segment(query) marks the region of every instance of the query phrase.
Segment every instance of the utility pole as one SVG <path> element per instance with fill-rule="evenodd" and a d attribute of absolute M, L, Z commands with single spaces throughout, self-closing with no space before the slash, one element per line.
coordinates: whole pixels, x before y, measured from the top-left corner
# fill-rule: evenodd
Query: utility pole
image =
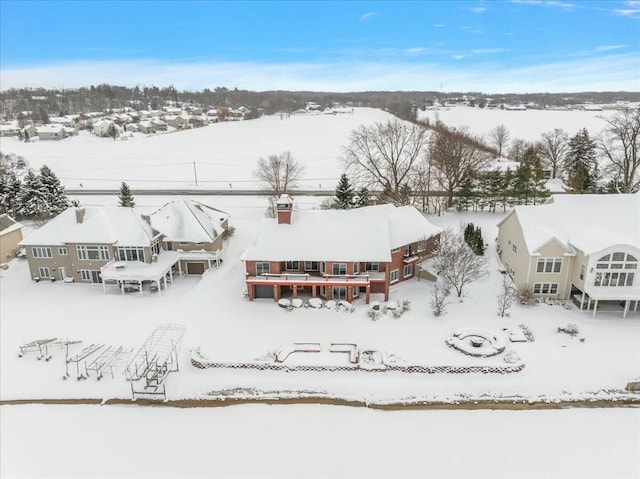
<path fill-rule="evenodd" d="M 195 185 L 197 188 L 198 184 L 197 173 L 196 164 L 194 160 L 193 165 L 194 173 Z"/>

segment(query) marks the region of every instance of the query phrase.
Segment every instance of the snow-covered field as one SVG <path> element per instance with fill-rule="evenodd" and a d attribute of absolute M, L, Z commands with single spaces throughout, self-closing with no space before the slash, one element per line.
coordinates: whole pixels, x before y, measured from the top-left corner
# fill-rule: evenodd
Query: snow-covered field
<path fill-rule="evenodd" d="M 130 386 L 118 370 L 115 378 L 77 380 L 62 380 L 65 371 L 64 350 L 52 347 L 50 361 L 37 361 L 34 352 L 18 359 L 19 346 L 34 339 L 53 337 L 84 341 L 70 352 L 92 343 L 138 348 L 158 324 L 177 323 L 187 327 L 179 358 L 180 371 L 170 374 L 166 384 L 168 399 L 308 395 L 359 400 L 370 403 L 504 399 L 538 401 L 617 399 L 625 396 L 621 389 L 640 372 L 640 315 L 601 313 L 597 317 L 558 305 L 514 306 L 508 319 L 496 316 L 496 299 L 501 279 L 496 261 L 494 241 L 499 214 L 449 214 L 431 220 L 444 227 L 471 221 L 482 227 L 490 263 L 489 276 L 467 287 L 462 303 L 453 297 L 445 318 L 434 318 L 429 307 L 431 283 L 415 280 L 392 287 L 391 300 L 410 299 L 412 308 L 397 320 L 388 315 L 374 322 L 366 316 L 367 305 L 356 302 L 354 313 L 306 309 L 286 311 L 267 299 L 251 303 L 243 297 L 243 266 L 238 257 L 253 241 L 267 202 L 263 197 L 199 197 L 194 198 L 228 212 L 236 232 L 225 245 L 223 265 L 200 278 L 180 277 L 163 295 L 121 295 L 114 289 L 105 294 L 101 286 L 31 282 L 25 262 L 16 259 L 0 275 L 0 399 L 83 398 L 131 398 Z M 276 406 L 254 405 L 189 410 L 127 406 L 4 406 L 0 406 L 0 477 L 10 477 L 639 477 L 640 409 L 592 409 L 545 411 L 387 411 L 314 405 Z M 193 186 L 193 160 L 203 187 L 255 188 L 252 173 L 258 157 L 289 150 L 307 166 L 307 186 L 333 189 L 341 170 L 337 157 L 352 128 L 389 117 L 377 110 L 356 109 L 354 115 L 266 118 L 123 142 L 82 136 L 60 142 L 24 143 L 2 138 L 2 152 L 23 154 L 35 168 L 48 163 L 70 188 L 115 188 L 123 179 L 136 188 Z M 430 365 L 504 365 L 503 355 L 485 359 L 471 358 L 447 347 L 444 342 L 458 328 L 480 328 L 494 332 L 527 324 L 536 341 L 511 345 L 526 367 L 513 374 L 442 374 L 289 372 L 220 369 L 200 371 L 189 364 L 192 350 L 198 347 L 212 359 L 227 361 L 253 361 L 294 342 L 349 342 L 385 351 L 411 363 Z M 169 197 L 137 196 L 136 204 L 149 213 L 169 201 Z M 81 196 L 83 205 L 116 204 L 116 197 Z M 320 198 L 297 197 L 296 208 L 317 208 Z M 575 322 L 580 332 L 576 339 L 557 332 L 557 328 Z M 570 128 L 547 119 L 541 132 L 555 127 Z M 531 112 L 503 112 L 512 116 Z"/>
<path fill-rule="evenodd" d="M 0 410 L 1 478 L 60 478 L 293 478 L 481 478 L 634 479 L 640 476 L 640 414 L 638 409 L 584 409 L 541 411 L 384 411 L 331 406 L 305 405 L 272 406 L 245 405 L 228 408 L 182 409 L 124 406 L 3 406 Z"/>
<path fill-rule="evenodd" d="M 84 189 L 108 188 L 117 189 L 123 180 L 135 189 L 194 188 L 197 173 L 198 187 L 206 189 L 250 189 L 259 187 L 253 174 L 259 158 L 288 151 L 305 167 L 304 180 L 298 183 L 301 188 L 334 189 L 338 179 L 344 170 L 339 159 L 352 131 L 360 125 L 383 121 L 393 117 L 379 109 L 356 108 L 353 113 L 330 115 L 319 114 L 295 115 L 282 119 L 278 115 L 262 117 L 257 120 L 219 123 L 196 129 L 152 136 L 137 134 L 127 141 L 99 138 L 86 132 L 65 140 L 23 143 L 14 138 L 2 138 L 2 152 L 23 155 L 35 169 L 47 163 L 68 189 L 79 189 L 81 184 Z"/>
<path fill-rule="evenodd" d="M 455 107 L 446 109 L 419 111 L 418 119 L 428 119 L 432 122 L 439 120 L 450 126 L 461 127 L 467 127 L 471 133 L 482 136 L 487 140 L 491 130 L 500 124 L 504 124 L 509 131 L 511 140 L 518 138 L 532 142 L 540 140 L 540 135 L 556 128 L 562 129 L 570 136 L 574 136 L 581 128 L 586 128 L 592 136 L 596 136 L 607 126 L 603 118 L 608 118 L 616 114 L 615 110 L 594 111 L 576 110 L 529 110 L 521 111 L 493 109 L 483 109 L 467 107 Z"/>
<path fill-rule="evenodd" d="M 25 143 L 13 138 L 0 138 L 2 152 L 23 155 L 35 169 L 47 163 L 68 189 L 117 189 L 123 180 L 135 189 L 197 188 L 205 189 L 253 189 L 259 187 L 253 174 L 259 158 L 288 151 L 305 167 L 301 188 L 333 190 L 344 169 L 341 160 L 343 147 L 348 144 L 350 133 L 359 125 L 389 120 L 392 116 L 378 109 L 354 108 L 352 114 L 325 115 L 321 114 L 295 115 L 282 119 L 278 115 L 263 117 L 256 120 L 215 124 L 197 129 L 150 136 L 137 133 L 127 141 L 99 138 L 86 132 L 61 141 L 35 141 Z M 487 135 L 491 129 L 500 124 L 505 124 L 511 133 L 511 139 L 520 138 L 530 141 L 539 140 L 541 134 L 554 128 L 562 128 L 571 136 L 584 126 L 594 136 L 606 126 L 600 116 L 611 116 L 614 112 L 532 110 L 512 111 L 458 107 L 447 110 L 421 112 L 422 117 L 437 118 L 450 126 L 468 126 L 471 132 L 478 135 Z"/>

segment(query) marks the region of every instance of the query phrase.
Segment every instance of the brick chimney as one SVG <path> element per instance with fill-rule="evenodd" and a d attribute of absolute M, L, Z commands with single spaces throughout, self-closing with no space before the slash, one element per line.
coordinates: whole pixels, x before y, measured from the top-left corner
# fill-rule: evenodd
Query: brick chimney
<path fill-rule="evenodd" d="M 282 194 L 276 202 L 277 212 L 277 220 L 278 224 L 291 224 L 291 217 L 292 213 L 293 199 L 287 194 Z"/>
<path fill-rule="evenodd" d="M 76 207 L 75 210 L 76 222 L 79 224 L 83 223 L 83 221 L 85 214 L 85 209 L 82 207 Z"/>

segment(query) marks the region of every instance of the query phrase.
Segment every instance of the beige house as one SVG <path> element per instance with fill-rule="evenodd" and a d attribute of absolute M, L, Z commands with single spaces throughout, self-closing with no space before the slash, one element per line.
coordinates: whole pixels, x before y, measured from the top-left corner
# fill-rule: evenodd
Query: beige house
<path fill-rule="evenodd" d="M 220 254 L 228 227 L 228 214 L 195 201 L 180 198 L 165 205 L 150 215 L 142 215 L 135 208 L 100 207 L 69 208 L 19 243 L 25 248 L 32 279 L 71 282 L 102 283 L 105 290 L 107 284 L 117 285 L 123 293 L 132 289 L 142 293 L 143 289 L 159 290 L 173 280 L 174 275 L 200 275 L 220 262 Z"/>
<path fill-rule="evenodd" d="M 593 309 L 594 317 L 598 309 L 621 310 L 625 318 L 629 311 L 639 312 L 640 297 L 640 193 L 632 194 L 592 195 L 554 195 L 546 204 L 534 206 L 518 206 L 512 209 L 498 225 L 499 231 L 497 242 L 499 256 L 505 269 L 518 287 L 528 286 L 536 296 L 573 300 L 582 309 Z"/>
<path fill-rule="evenodd" d="M 17 222 L 7 214 L 0 214 L 0 263 L 7 262 L 14 257 L 16 252 L 19 248 L 19 243 L 22 239 L 22 231 L 23 225 Z"/>

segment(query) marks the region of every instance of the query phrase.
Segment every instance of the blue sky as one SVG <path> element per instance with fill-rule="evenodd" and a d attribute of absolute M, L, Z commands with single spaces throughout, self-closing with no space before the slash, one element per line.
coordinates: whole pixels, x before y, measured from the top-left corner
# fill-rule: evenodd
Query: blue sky
<path fill-rule="evenodd" d="M 221 86 L 261 90 L 276 89 L 342 91 L 377 90 L 424 90 L 506 92 L 544 91 L 621 90 L 640 91 L 640 1 L 554 1 L 532 0 L 508 1 L 458 1 L 368 2 L 364 1 L 270 2 L 73 1 L 69 2 L 0 0 L 0 88 L 36 86 L 67 88 L 103 83 L 126 85 L 174 85 L 181 90 Z"/>

